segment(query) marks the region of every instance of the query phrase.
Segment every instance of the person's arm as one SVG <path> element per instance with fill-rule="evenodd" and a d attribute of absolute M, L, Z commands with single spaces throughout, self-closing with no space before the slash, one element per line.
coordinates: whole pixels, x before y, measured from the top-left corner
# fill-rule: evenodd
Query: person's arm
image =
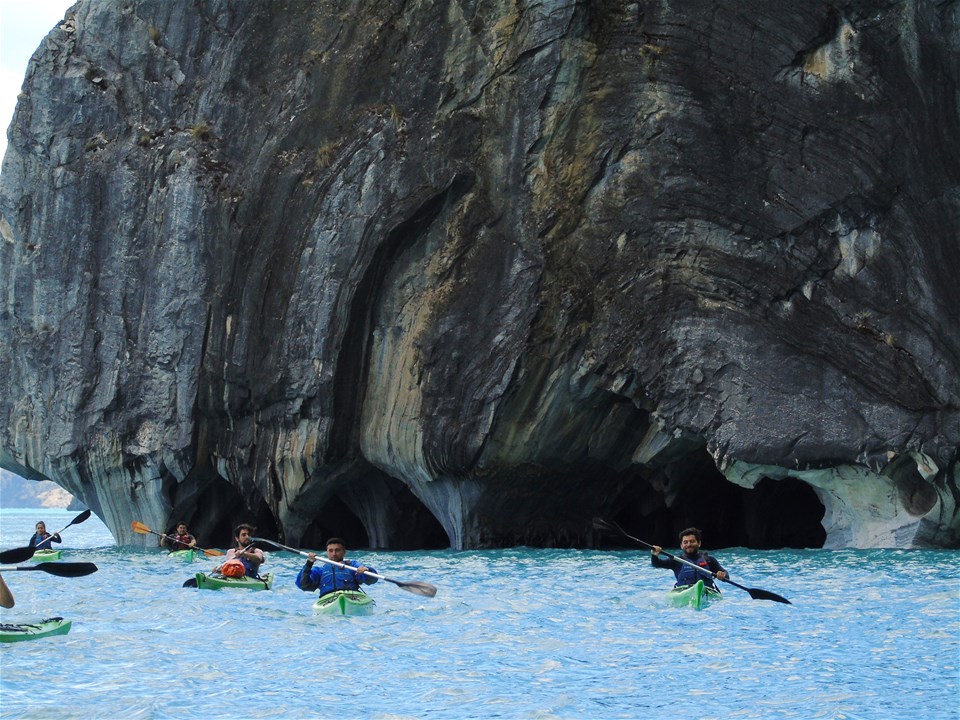
<path fill-rule="evenodd" d="M 2 575 L 0 575 L 0 607 L 9 608 L 14 607 L 15 603 L 14 597 L 3 579 Z"/>
<path fill-rule="evenodd" d="M 314 568 L 315 555 L 311 553 L 304 566 L 299 573 L 295 581 L 296 586 L 302 590 L 310 592 L 317 590 L 320 585 L 321 575 L 320 571 Z"/>
<path fill-rule="evenodd" d="M 368 571 L 374 573 L 378 572 L 374 567 L 357 563 L 352 563 L 357 569 L 356 579 L 358 583 L 373 584 L 377 582 L 379 578 L 370 575 L 365 572 Z"/>
<path fill-rule="evenodd" d="M 729 575 L 716 559 L 713 556 L 707 555 L 708 568 L 717 576 L 718 579 L 724 580 L 729 578 Z"/>
<path fill-rule="evenodd" d="M 224 564 L 228 561 L 232 559 L 237 559 L 237 552 L 236 548 L 230 547 L 226 552 L 223 559 L 223 563 L 215 567 L 212 571 L 214 573 L 219 573 Z"/>
<path fill-rule="evenodd" d="M 171 541 L 167 534 L 163 534 L 165 535 L 161 535 L 160 542 L 160 546 L 162 547 L 166 547 L 169 545 L 167 544 L 172 544 L 172 539 Z"/>
<path fill-rule="evenodd" d="M 265 561 L 265 556 L 262 550 L 258 548 L 251 548 L 243 552 L 236 553 L 237 558 L 245 558 L 249 561 L 253 562 L 257 567 Z"/>
<path fill-rule="evenodd" d="M 651 563 L 653 567 L 665 569 L 673 569 L 675 562 L 673 558 L 668 558 L 664 559 L 659 556 L 663 549 L 659 546 L 654 546 L 651 552 Z"/>
<path fill-rule="evenodd" d="M 189 539 L 188 547 L 192 547 L 190 548 L 196 547 L 197 543 L 196 537 L 191 534 L 190 536 L 189 534 L 190 541 Z"/>

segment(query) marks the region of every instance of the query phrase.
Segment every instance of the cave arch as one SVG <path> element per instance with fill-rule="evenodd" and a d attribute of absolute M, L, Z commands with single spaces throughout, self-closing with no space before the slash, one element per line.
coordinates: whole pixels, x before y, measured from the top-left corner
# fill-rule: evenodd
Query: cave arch
<path fill-rule="evenodd" d="M 217 474 L 213 474 L 203 490 L 194 497 L 175 497 L 171 522 L 185 521 L 193 534 L 197 537 L 199 546 L 228 548 L 232 546 L 234 528 L 241 523 L 248 523 L 256 527 L 256 535 L 269 538 L 277 537 L 277 524 L 266 502 L 259 498 L 252 508 L 234 486 Z"/>
<path fill-rule="evenodd" d="M 301 537 L 301 544 L 322 549 L 326 540 L 333 536 L 344 538 L 350 548 L 371 548 L 375 545 L 389 550 L 442 549 L 449 547 L 449 540 L 441 524 L 405 484 L 378 471 L 374 471 L 343 486 L 318 509 Z M 366 523 L 374 523 L 379 527 L 373 532 L 369 532 Z M 377 543 L 372 542 L 372 536 L 377 537 Z M 362 517 L 364 508 L 368 514 Z"/>
<path fill-rule="evenodd" d="M 649 542 L 677 548 L 679 531 L 692 525 L 703 530 L 705 548 L 744 547 L 754 549 L 802 548 L 821 548 L 826 540 L 826 532 L 822 525 L 825 509 L 811 486 L 792 476 L 781 480 L 764 478 L 752 489 L 744 488 L 728 481 L 715 465 L 713 459 L 704 448 L 682 454 L 660 467 L 651 469 L 639 484 L 632 487 L 615 518 L 627 531 Z"/>

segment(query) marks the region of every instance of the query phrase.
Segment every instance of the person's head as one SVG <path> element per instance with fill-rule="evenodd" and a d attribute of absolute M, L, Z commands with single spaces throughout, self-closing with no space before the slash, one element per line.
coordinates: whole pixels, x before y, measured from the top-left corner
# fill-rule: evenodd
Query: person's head
<path fill-rule="evenodd" d="M 346 550 L 344 541 L 340 538 L 336 537 L 332 537 L 326 541 L 326 552 L 328 559 L 341 563 L 345 555 Z"/>
<path fill-rule="evenodd" d="M 38 521 L 36 524 L 36 533 L 45 533 L 46 531 L 45 523 L 42 521 Z"/>
<path fill-rule="evenodd" d="M 179 522 L 176 527 L 176 531 L 178 535 L 184 535 L 188 534 L 188 528 L 186 522 Z"/>
<path fill-rule="evenodd" d="M 684 530 L 679 533 L 680 543 L 681 548 L 685 554 L 692 555 L 696 555 L 699 550 L 701 542 L 701 531 L 693 526 Z"/>
<path fill-rule="evenodd" d="M 234 530 L 235 538 L 239 546 L 245 546 L 250 544 L 250 539 L 256 531 L 256 527 L 246 523 L 241 523 Z"/>

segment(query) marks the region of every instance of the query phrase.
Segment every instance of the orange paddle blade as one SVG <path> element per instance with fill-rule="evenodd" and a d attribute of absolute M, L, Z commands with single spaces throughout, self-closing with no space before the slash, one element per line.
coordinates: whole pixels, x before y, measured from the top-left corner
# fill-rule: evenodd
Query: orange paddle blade
<path fill-rule="evenodd" d="M 136 532 L 142 534 L 147 534 L 152 532 L 150 528 L 138 521 L 132 521 L 131 528 Z"/>
<path fill-rule="evenodd" d="M 223 551 L 210 549 L 195 548 L 197 549 L 201 549 L 205 555 L 210 556 L 222 556 L 226 554 Z"/>

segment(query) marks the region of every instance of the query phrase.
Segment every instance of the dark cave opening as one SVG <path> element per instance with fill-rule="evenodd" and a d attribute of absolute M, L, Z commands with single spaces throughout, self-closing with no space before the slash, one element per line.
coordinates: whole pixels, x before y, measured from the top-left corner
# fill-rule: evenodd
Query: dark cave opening
<path fill-rule="evenodd" d="M 822 548 L 827 535 L 821 523 L 825 510 L 812 488 L 801 480 L 790 477 L 780 480 L 765 478 L 753 489 L 744 488 L 729 482 L 716 468 L 711 457 L 703 449 L 687 454 L 656 470 L 642 481 L 645 487 L 632 487 L 631 497 L 614 518 L 629 533 L 649 543 L 661 545 L 666 549 L 679 547 L 679 531 L 692 526 L 703 532 L 703 547 L 708 550 L 731 547 L 744 547 L 753 549 Z M 604 544 L 622 544 L 622 540 L 605 538 Z"/>
<path fill-rule="evenodd" d="M 244 501 L 237 489 L 221 477 L 216 476 L 202 493 L 188 505 L 182 501 L 175 505 L 175 513 L 171 520 L 174 525 L 181 520 L 185 521 L 201 547 L 212 548 L 230 548 L 233 544 L 234 530 L 240 523 L 248 523 L 256 528 L 255 535 L 271 539 L 277 537 L 277 525 L 269 508 L 263 500 L 259 500 L 254 507 L 249 507 Z M 179 506 L 192 507 L 193 512 L 184 517 L 176 511 Z"/>
<path fill-rule="evenodd" d="M 388 527 L 384 529 L 387 535 L 379 540 L 384 549 L 396 550 L 441 549 L 449 547 L 449 540 L 442 526 L 405 484 L 378 472 L 339 491 L 348 493 L 347 499 L 335 495 L 327 501 L 303 534 L 302 541 L 312 547 L 322 548 L 329 537 L 339 537 L 345 540 L 348 548 L 373 549 L 371 539 L 362 522 L 350 507 L 350 494 L 354 494 L 354 500 L 368 491 L 389 510 Z"/>
<path fill-rule="evenodd" d="M 369 548 L 369 538 L 362 522 L 347 506 L 342 500 L 335 496 L 329 499 L 316 515 L 311 523 L 303 533 L 300 543 L 303 547 L 315 549 L 319 551 L 324 550 L 326 541 L 332 537 L 338 537 L 344 540 L 347 549 Z"/>

